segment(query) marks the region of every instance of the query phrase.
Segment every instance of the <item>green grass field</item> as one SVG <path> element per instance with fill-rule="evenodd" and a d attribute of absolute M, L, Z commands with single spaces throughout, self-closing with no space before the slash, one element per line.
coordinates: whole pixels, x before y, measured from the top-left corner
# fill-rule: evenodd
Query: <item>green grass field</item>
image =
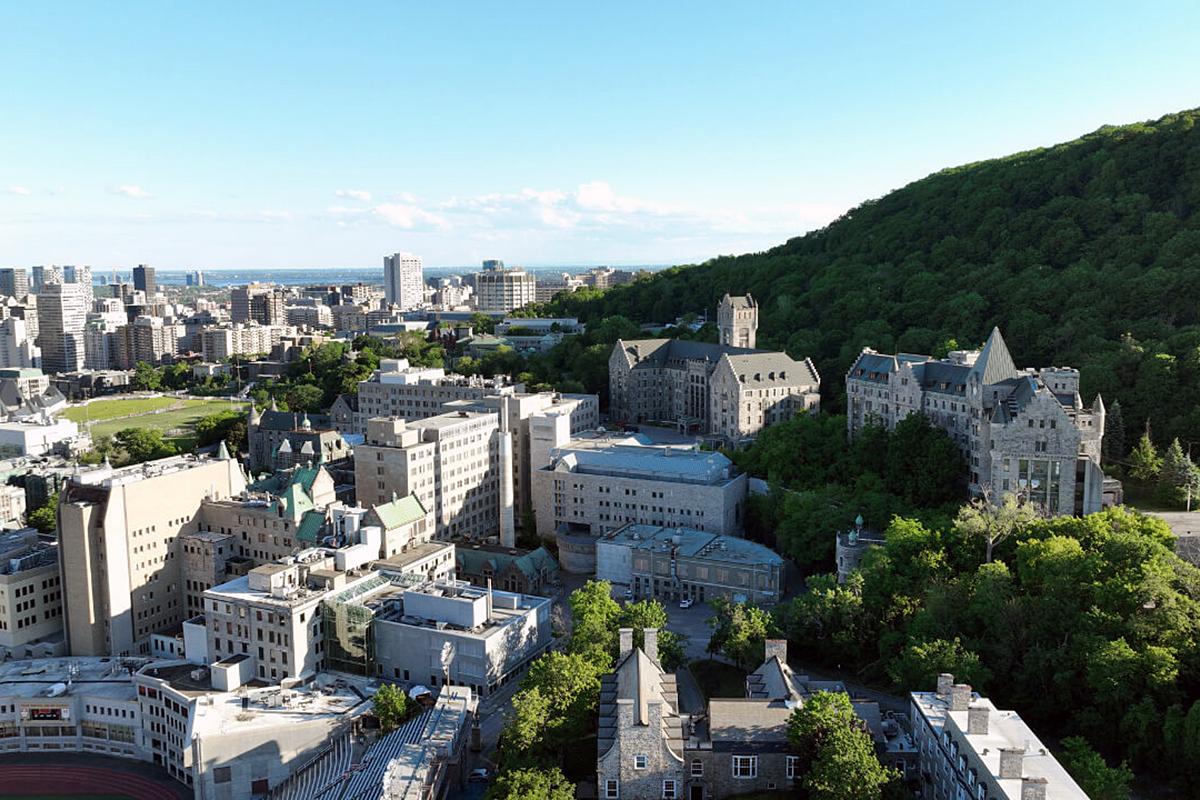
<path fill-rule="evenodd" d="M 96 400 L 86 405 L 72 406 L 63 413 L 65 417 L 85 427 L 90 422 L 93 439 L 112 435 L 121 430 L 129 428 L 148 428 L 162 431 L 169 439 L 188 440 L 195 423 L 205 416 L 230 410 L 246 410 L 245 402 L 230 403 L 227 399 L 183 399 L 172 397 L 139 397 L 133 398 L 117 397 L 109 399 Z"/>

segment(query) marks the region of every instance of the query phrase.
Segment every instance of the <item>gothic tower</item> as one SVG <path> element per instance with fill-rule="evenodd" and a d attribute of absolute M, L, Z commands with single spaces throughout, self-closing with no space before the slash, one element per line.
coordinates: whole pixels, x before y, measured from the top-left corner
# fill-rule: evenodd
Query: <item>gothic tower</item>
<path fill-rule="evenodd" d="M 758 317 L 757 303 L 751 295 L 731 297 L 727 292 L 719 303 L 718 314 L 719 340 L 721 344 L 753 349 L 756 345 L 756 333 Z"/>

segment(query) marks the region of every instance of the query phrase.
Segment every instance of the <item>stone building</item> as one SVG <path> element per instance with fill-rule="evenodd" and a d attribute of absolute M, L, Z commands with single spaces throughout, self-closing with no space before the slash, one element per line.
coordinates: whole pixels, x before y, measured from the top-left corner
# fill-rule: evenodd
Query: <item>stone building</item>
<path fill-rule="evenodd" d="M 1052 515 L 1092 513 L 1102 508 L 1105 489 L 1100 457 L 1105 417 L 1104 403 L 1098 395 L 1090 406 L 1085 406 L 1079 392 L 1079 370 L 1063 367 L 1018 370 L 998 329 L 994 329 L 981 351 L 952 351 L 945 360 L 910 354 L 885 355 L 865 348 L 846 375 L 848 431 L 852 436 L 870 423 L 891 429 L 909 414 L 922 413 L 956 442 L 966 463 L 972 492 L 987 492 L 998 501 L 1004 494 L 1014 493 Z"/>
<path fill-rule="evenodd" d="M 567 446 L 552 451 L 550 464 L 533 471 L 532 490 L 538 534 L 548 540 L 561 530 L 581 532 L 597 537 L 630 523 L 675 527 L 682 526 L 715 533 L 736 533 L 742 529 L 747 480 L 724 454 L 685 447 L 645 445 L 635 438 L 596 438 L 572 439 Z"/>
<path fill-rule="evenodd" d="M 348 459 L 352 453 L 341 434 L 329 427 L 328 418 L 324 415 L 316 415 L 316 423 L 307 413 L 278 411 L 273 402 L 269 410 L 260 412 L 252 405 L 247 418 L 247 444 L 248 452 L 247 467 L 253 472 L 265 470 L 284 470 L 310 463 L 328 464 Z"/>
<path fill-rule="evenodd" d="M 926 800 L 991 800 L 1001 798 L 1016 800 L 1086 800 L 1087 796 L 1017 712 L 1000 710 L 965 684 L 955 684 L 952 674 L 938 676 L 936 691 L 911 692 L 911 714 L 923 788 L 920 796 Z"/>
<path fill-rule="evenodd" d="M 633 647 L 633 629 L 623 628 L 619 630 L 619 651 L 617 665 L 601 682 L 597 752 L 597 770 L 599 797 L 608 800 L 653 800 L 682 798 L 685 775 L 685 729 L 689 721 L 680 715 L 676 676 L 663 670 L 657 652 L 657 629 L 644 629 L 644 647 Z"/>
<path fill-rule="evenodd" d="M 479 587 L 492 585 L 501 590 L 525 594 L 547 595 L 551 593 L 551 586 L 558 578 L 558 563 L 543 546 L 531 551 L 525 551 L 497 546 L 481 545 L 465 545 L 456 548 L 456 577 Z"/>
<path fill-rule="evenodd" d="M 758 304 L 751 295 L 731 297 L 727 292 L 718 305 L 719 344 L 751 349 L 756 347 L 756 332 L 758 321 Z"/>
<path fill-rule="evenodd" d="M 721 344 L 715 344 L 675 339 L 618 340 L 609 359 L 610 417 L 627 423 L 662 422 L 737 442 L 756 435 L 762 428 L 819 406 L 820 377 L 810 358 L 798 363 L 785 353 L 753 349 L 756 338 L 757 304 L 749 297 L 730 298 L 727 294 L 718 312 L 721 320 Z M 746 346 L 735 345 L 733 341 L 748 342 Z"/>
<path fill-rule="evenodd" d="M 769 605 L 779 602 L 784 592 L 784 563 L 782 558 L 767 547 L 741 538 L 681 527 L 630 524 L 602 535 L 596 542 L 596 578 L 631 588 L 635 599 L 652 598 L 672 601 L 686 598 L 703 603 L 719 597 L 735 601 Z"/>

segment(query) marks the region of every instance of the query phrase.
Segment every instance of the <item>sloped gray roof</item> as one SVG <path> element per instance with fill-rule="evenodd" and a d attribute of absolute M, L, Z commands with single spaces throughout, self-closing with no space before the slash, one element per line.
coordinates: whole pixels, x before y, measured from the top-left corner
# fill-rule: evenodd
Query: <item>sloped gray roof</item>
<path fill-rule="evenodd" d="M 739 382 L 748 387 L 753 388 L 789 385 L 818 384 L 820 380 L 809 361 L 797 362 L 785 353 L 779 352 L 762 351 L 746 354 L 728 355 L 727 358 L 735 374 L 739 376 Z"/>
<path fill-rule="evenodd" d="M 988 339 L 971 369 L 975 373 L 979 375 L 983 386 L 998 383 L 1009 378 L 1016 377 L 1018 373 L 1010 353 L 998 327 L 994 327 Z"/>

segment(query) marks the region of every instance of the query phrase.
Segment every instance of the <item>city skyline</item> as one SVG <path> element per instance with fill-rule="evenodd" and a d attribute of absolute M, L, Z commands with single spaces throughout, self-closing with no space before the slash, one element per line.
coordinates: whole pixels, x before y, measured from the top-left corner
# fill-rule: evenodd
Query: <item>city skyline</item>
<path fill-rule="evenodd" d="M 433 8 L 420 5 L 365 5 L 354 15 L 335 15 L 315 5 L 231 7 L 225 12 L 144 5 L 116 13 L 86 3 L 0 9 L 0 66 L 12 77 L 4 106 L 10 120 L 0 139 L 11 154 L 0 169 L 0 264 L 22 266 L 45 263 L 152 264 L 166 270 L 378 265 L 381 254 L 402 250 L 420 254 L 431 269 L 500 257 L 512 263 L 685 263 L 766 248 L 820 226 L 859 204 L 940 169 L 1066 140 L 1103 125 L 1150 119 L 1197 104 L 1190 78 L 1200 63 L 1188 40 L 1200 14 L 1190 3 L 1162 3 L 1131 16 L 1118 4 L 1017 5 L 998 12 L 939 3 L 915 10 L 876 5 L 850 11 L 771 4 L 735 11 L 717 6 L 605 6 L 603 13 L 579 8 Z"/>

